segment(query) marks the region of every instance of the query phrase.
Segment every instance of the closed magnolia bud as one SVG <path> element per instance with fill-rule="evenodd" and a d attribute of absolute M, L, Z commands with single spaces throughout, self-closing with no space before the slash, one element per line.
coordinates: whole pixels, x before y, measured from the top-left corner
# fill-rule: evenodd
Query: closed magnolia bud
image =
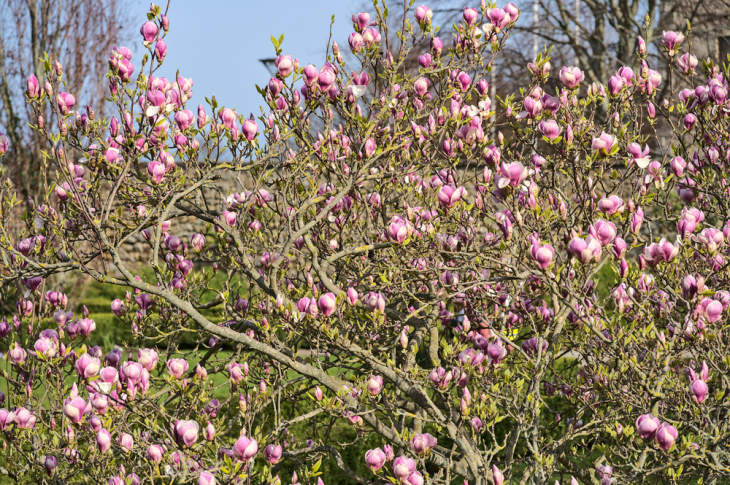
<path fill-rule="evenodd" d="M 672 448 L 678 436 L 678 433 L 675 427 L 668 423 L 663 422 L 659 427 L 656 432 L 655 438 L 660 447 L 665 451 L 667 451 Z"/>
<path fill-rule="evenodd" d="M 206 440 L 211 441 L 215 438 L 215 428 L 212 423 L 208 422 L 204 430 L 204 436 Z"/>
<path fill-rule="evenodd" d="M 102 428 L 97 432 L 96 441 L 99 450 L 103 453 L 109 450 L 111 446 L 111 434 L 107 430 Z"/>
<path fill-rule="evenodd" d="M 39 82 L 37 78 L 33 73 L 27 78 L 27 94 L 29 98 L 37 98 L 40 94 L 40 86 Z"/>
<path fill-rule="evenodd" d="M 386 455 L 384 451 L 380 448 L 368 450 L 365 454 L 365 461 L 367 465 L 373 472 L 377 472 L 378 470 L 382 468 L 386 461 Z"/>
<path fill-rule="evenodd" d="M 164 453 L 164 449 L 161 445 L 153 444 L 148 447 L 146 452 L 148 459 L 158 464 L 162 459 Z"/>
<path fill-rule="evenodd" d="M 320 297 L 317 302 L 318 308 L 322 315 L 326 317 L 331 315 L 335 312 L 336 306 L 336 298 L 334 294 L 329 292 Z"/>
<path fill-rule="evenodd" d="M 381 391 L 383 386 L 383 378 L 380 376 L 371 376 L 367 382 L 367 388 L 369 393 L 374 396 L 378 395 Z"/>
<path fill-rule="evenodd" d="M 118 441 L 119 446 L 126 452 L 130 452 L 133 447 L 134 443 L 133 437 L 127 433 L 122 433 Z"/>
<path fill-rule="evenodd" d="M 702 379 L 697 379 L 692 382 L 690 386 L 690 390 L 697 403 L 701 404 L 707 397 L 709 392 L 708 386 Z"/>
<path fill-rule="evenodd" d="M 493 465 L 492 468 L 493 477 L 493 481 L 494 485 L 503 485 L 504 481 L 504 477 L 500 469 L 495 465 Z"/>
<path fill-rule="evenodd" d="M 199 426 L 197 422 L 190 420 L 177 420 L 174 427 L 175 435 L 177 442 L 186 447 L 190 447 L 197 441 L 199 429 Z"/>
<path fill-rule="evenodd" d="M 659 419 L 654 416 L 650 414 L 644 414 L 638 417 L 635 424 L 638 433 L 641 438 L 648 439 L 653 437 L 660 425 Z"/>
<path fill-rule="evenodd" d="M 159 31 L 158 26 L 153 22 L 148 20 L 142 25 L 140 29 L 140 33 L 142 36 L 145 42 L 150 43 L 154 41 Z"/>
<path fill-rule="evenodd" d="M 52 455 L 47 455 L 44 460 L 44 467 L 46 471 L 49 475 L 53 474 L 57 466 L 58 462 L 56 457 Z"/>

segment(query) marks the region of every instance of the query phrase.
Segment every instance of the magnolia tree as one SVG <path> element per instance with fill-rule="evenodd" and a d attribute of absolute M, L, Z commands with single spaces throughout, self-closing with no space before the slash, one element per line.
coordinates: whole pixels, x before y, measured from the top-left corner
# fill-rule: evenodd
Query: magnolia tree
<path fill-rule="evenodd" d="M 389 483 L 409 485 L 428 483 L 721 483 L 728 477 L 728 317 L 728 165 L 730 161 L 726 65 L 699 65 L 676 32 L 664 32 L 665 54 L 675 67 L 664 80 L 647 63 L 641 41 L 635 66 L 624 65 L 603 84 L 587 84 L 576 66 L 551 67 L 547 55 L 530 64 L 531 83 L 504 99 L 490 99 L 486 78 L 520 12 L 513 4 L 465 9 L 453 43 L 440 39 L 425 5 L 408 12 L 397 36 L 387 31 L 387 8 L 376 3 L 372 12 L 355 14 L 348 44 L 358 65 L 347 67 L 335 42 L 324 65 L 302 64 L 276 46 L 278 72 L 261 91 L 265 101 L 259 119 L 245 118 L 214 100 L 190 110 L 192 80 L 158 78 L 170 21 L 155 5 L 140 30 L 146 54 L 138 60 L 123 46 L 109 53 L 109 96 L 116 113 L 98 120 L 65 91 L 64 76 L 49 63 L 28 81 L 26 99 L 38 116 L 34 128 L 52 143 L 48 164 L 57 169 L 44 203 L 28 214 L 35 232 L 12 234 L 1 228 L 3 299 L 9 311 L 0 328 L 5 343 L 0 420 L 5 472 L 11 478 L 50 483 Z M 135 338 L 110 350 L 92 346 L 96 322 L 53 284 L 58 274 L 87 276 L 126 289 L 126 297 L 109 302 L 120 326 L 130 326 Z M 129 241 L 148 241 L 147 267 L 128 264 Z M 2 186 L 2 213 L 19 204 L 12 185 Z M 419 70 L 405 64 L 425 38 L 432 48 L 418 53 Z M 662 83 L 670 83 L 671 99 L 654 99 Z M 557 93 L 544 88 L 551 75 L 561 82 Z M 608 113 L 608 126 L 594 123 L 596 111 Z M 197 233 L 182 234 L 192 221 Z M 50 104 L 54 117 L 42 118 Z"/>

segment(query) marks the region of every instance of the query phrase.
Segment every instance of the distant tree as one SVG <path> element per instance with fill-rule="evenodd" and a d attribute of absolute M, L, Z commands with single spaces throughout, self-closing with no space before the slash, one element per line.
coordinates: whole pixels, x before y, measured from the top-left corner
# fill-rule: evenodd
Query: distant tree
<path fill-rule="evenodd" d="M 128 37 L 126 17 L 129 9 L 123 10 L 120 0 L 3 0 L 0 10 L 0 133 L 5 133 L 9 142 L 4 164 L 25 199 L 35 199 L 43 182 L 40 177 L 44 144 L 40 137 L 29 128 L 29 123 L 37 123 L 37 119 L 33 119 L 23 96 L 26 80 L 31 73 L 41 77 L 44 54 L 66 66 L 64 77 L 67 84 L 65 90 L 87 101 L 99 115 L 104 108 L 105 72 L 106 60 L 113 46 Z"/>
<path fill-rule="evenodd" d="M 686 34 L 691 27 L 693 32 L 692 49 L 694 54 L 701 58 L 708 56 L 724 58 L 722 50 L 730 37 L 730 0 L 611 0 L 512 0 L 520 9 L 522 19 L 515 27 L 505 48 L 505 56 L 499 60 L 500 79 L 495 79 L 497 92 L 517 82 L 523 82 L 528 74 L 524 68 L 547 45 L 551 46 L 550 54 L 556 65 L 574 64 L 582 69 L 588 82 L 604 82 L 621 65 L 632 65 L 639 35 L 645 40 L 652 56 L 659 56 L 661 37 L 663 30 L 678 30 Z M 464 7 L 489 8 L 488 2 L 473 0 L 446 0 L 437 2 L 419 1 L 414 5 L 426 4 L 431 7 L 434 22 L 442 25 L 441 36 L 445 42 L 453 41 L 451 25 L 461 21 Z M 393 14 L 390 19 L 394 26 L 399 26 L 403 20 L 401 14 Z M 655 63 L 655 69 L 662 66 Z"/>

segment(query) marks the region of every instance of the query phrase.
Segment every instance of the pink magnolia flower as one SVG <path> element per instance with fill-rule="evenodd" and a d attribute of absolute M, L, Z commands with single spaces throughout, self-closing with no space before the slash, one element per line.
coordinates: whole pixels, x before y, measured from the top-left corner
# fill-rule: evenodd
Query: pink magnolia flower
<path fill-rule="evenodd" d="M 495 485 L 503 485 L 504 481 L 504 477 L 502 472 L 496 465 L 492 465 L 492 473 L 494 484 Z"/>
<path fill-rule="evenodd" d="M 134 445 L 134 441 L 131 435 L 127 433 L 122 433 L 119 438 L 118 441 L 119 446 L 126 452 L 130 452 Z"/>
<path fill-rule="evenodd" d="M 696 56 L 686 53 L 681 56 L 676 61 L 677 65 L 685 74 L 689 74 L 694 72 L 698 64 L 698 60 Z"/>
<path fill-rule="evenodd" d="M 414 83 L 414 90 L 419 97 L 423 97 L 427 94 L 429 85 L 428 79 L 424 77 L 419 77 Z"/>
<path fill-rule="evenodd" d="M 277 463 L 280 461 L 282 454 L 282 446 L 278 444 L 268 444 L 264 449 L 264 457 L 267 462 L 272 465 Z"/>
<path fill-rule="evenodd" d="M 167 361 L 167 368 L 170 374 L 174 377 L 179 379 L 183 377 L 189 366 L 188 362 L 184 359 L 180 358 L 174 358 Z"/>
<path fill-rule="evenodd" d="M 366 12 L 361 12 L 352 15 L 353 26 L 356 31 L 361 32 L 370 24 L 370 14 Z"/>
<path fill-rule="evenodd" d="M 597 239 L 591 235 L 584 239 L 577 236 L 572 238 L 568 245 L 568 253 L 574 256 L 584 263 L 587 263 L 593 260 L 597 262 L 601 256 L 601 245 L 598 239 Z"/>
<path fill-rule="evenodd" d="M 242 365 L 236 362 L 231 362 L 226 366 L 226 370 L 227 370 L 229 374 L 229 378 L 233 384 L 237 384 L 241 382 L 244 378 L 246 373 Z"/>
<path fill-rule="evenodd" d="M 76 101 L 74 96 L 72 94 L 65 92 L 60 92 L 56 97 L 56 99 L 59 111 L 63 114 L 68 114 L 70 110 L 74 107 Z"/>
<path fill-rule="evenodd" d="M 348 38 L 348 43 L 353 53 L 357 53 L 362 47 L 364 43 L 363 38 L 361 34 L 357 32 L 352 32 Z"/>
<path fill-rule="evenodd" d="M 426 5 L 421 5 L 415 8 L 415 17 L 417 21 L 421 24 L 427 25 L 431 23 L 432 18 L 433 14 L 432 10 Z"/>
<path fill-rule="evenodd" d="M 56 340 L 43 336 L 42 336 L 34 342 L 34 349 L 38 355 L 44 356 L 48 358 L 55 356 L 58 350 L 58 346 Z"/>
<path fill-rule="evenodd" d="M 368 467 L 374 472 L 376 472 L 382 468 L 386 461 L 386 456 L 381 448 L 369 449 L 365 454 L 365 461 Z"/>
<path fill-rule="evenodd" d="M 432 51 L 436 57 L 440 56 L 442 52 L 444 45 L 442 39 L 439 37 L 434 37 L 431 41 L 431 47 Z"/>
<path fill-rule="evenodd" d="M 298 300 L 297 304 L 297 308 L 301 313 L 306 314 L 312 317 L 316 317 L 318 313 L 318 308 L 317 303 L 315 298 L 303 297 Z"/>
<path fill-rule="evenodd" d="M 544 120 L 539 123 L 538 128 L 543 135 L 550 140 L 556 139 L 561 133 L 561 129 L 558 123 L 554 120 L 550 119 L 551 120 Z"/>
<path fill-rule="evenodd" d="M 504 7 L 505 12 L 509 15 L 510 19 L 510 22 L 513 22 L 517 20 L 520 14 L 520 10 L 518 6 L 511 2 L 508 2 Z"/>
<path fill-rule="evenodd" d="M 509 163 L 501 163 L 499 175 L 496 180 L 498 188 L 504 188 L 508 186 L 517 187 L 527 178 L 529 173 L 526 167 L 519 162 L 513 162 Z"/>
<path fill-rule="evenodd" d="M 470 7 L 466 7 L 463 12 L 463 17 L 466 24 L 470 26 L 475 24 L 476 20 L 478 19 L 478 15 L 479 15 L 476 9 Z"/>
<path fill-rule="evenodd" d="M 57 467 L 58 462 L 57 459 L 54 455 L 46 455 L 44 459 L 44 467 L 47 473 L 51 475 L 53 475 L 54 472 Z"/>
<path fill-rule="evenodd" d="M 707 397 L 709 392 L 708 386 L 704 380 L 700 379 L 694 379 L 690 384 L 690 391 L 697 403 L 701 404 Z"/>
<path fill-rule="evenodd" d="M 387 232 L 389 239 L 400 244 L 404 242 L 410 234 L 411 228 L 409 222 L 398 215 L 394 215 L 391 219 L 390 223 L 388 227 Z"/>
<path fill-rule="evenodd" d="M 375 140 L 371 137 L 366 140 L 364 146 L 364 152 L 366 157 L 370 157 L 374 154 L 376 149 L 376 145 Z"/>
<path fill-rule="evenodd" d="M 428 433 L 422 433 L 420 434 L 416 434 L 411 440 L 411 445 L 415 453 L 419 455 L 425 454 L 429 452 L 437 443 L 437 439 Z"/>
<path fill-rule="evenodd" d="M 99 358 L 93 357 L 88 354 L 89 353 L 84 353 L 76 360 L 75 364 L 75 368 L 79 375 L 84 378 L 88 379 L 97 375 L 100 369 L 101 363 Z"/>
<path fill-rule="evenodd" d="M 610 195 L 599 200 L 598 207 L 599 210 L 607 215 L 612 215 L 623 210 L 624 206 L 624 201 L 619 196 L 615 195 Z"/>
<path fill-rule="evenodd" d="M 674 259 L 678 255 L 680 248 L 662 238 L 658 243 L 653 243 L 645 247 L 642 255 L 647 264 L 653 266 L 661 262 L 668 262 Z"/>
<path fill-rule="evenodd" d="M 147 449 L 146 454 L 149 459 L 153 462 L 158 463 L 161 461 L 164 454 L 164 449 L 161 445 L 155 444 L 151 444 Z"/>
<path fill-rule="evenodd" d="M 650 439 L 654 437 L 656 431 L 660 425 L 660 420 L 654 416 L 650 414 L 643 414 L 638 417 L 635 424 L 637 432 L 641 438 L 646 439 Z"/>
<path fill-rule="evenodd" d="M 177 125 L 180 130 L 183 131 L 189 128 L 192 124 L 194 120 L 194 114 L 189 110 L 182 110 L 177 112 L 176 111 L 174 118 Z"/>
<path fill-rule="evenodd" d="M 704 298 L 700 303 L 700 307 L 703 308 L 703 312 L 706 319 L 709 323 L 713 323 L 719 320 L 722 316 L 723 308 L 722 303 L 714 299 Z"/>
<path fill-rule="evenodd" d="M 234 227 L 236 224 L 237 220 L 237 216 L 236 212 L 228 211 L 229 210 L 224 210 L 222 214 L 225 222 L 229 227 Z"/>
<path fill-rule="evenodd" d="M 596 152 L 601 155 L 606 156 L 611 152 L 614 147 L 616 143 L 616 137 L 608 134 L 603 131 L 599 137 L 593 138 L 591 148 Z"/>
<path fill-rule="evenodd" d="M 543 109 L 543 105 L 541 99 L 530 96 L 527 96 L 523 101 L 523 107 L 527 115 L 532 118 L 536 117 Z"/>
<path fill-rule="evenodd" d="M 385 299 L 381 292 L 369 292 L 364 299 L 364 304 L 372 311 L 384 312 L 385 308 Z"/>
<path fill-rule="evenodd" d="M 381 35 L 377 29 L 370 27 L 363 32 L 362 37 L 364 44 L 369 47 L 380 42 L 382 39 Z"/>
<path fill-rule="evenodd" d="M 213 474 L 207 471 L 201 471 L 198 477 L 197 485 L 216 485 L 216 480 Z"/>
<path fill-rule="evenodd" d="M 174 427 L 176 439 L 185 447 L 190 447 L 198 440 L 199 427 L 198 422 L 191 420 L 177 420 Z"/>
<path fill-rule="evenodd" d="M 662 42 L 671 54 L 673 54 L 676 52 L 676 48 L 684 41 L 685 36 L 681 32 L 671 31 L 662 31 Z"/>
<path fill-rule="evenodd" d="M 19 407 L 11 414 L 13 415 L 12 420 L 18 428 L 25 429 L 32 429 L 36 422 L 36 416 L 32 412 L 27 409 L 23 407 Z M 10 421 L 10 417 L 8 417 L 8 421 Z"/>
<path fill-rule="evenodd" d="M 347 290 L 347 301 L 348 301 L 350 305 L 355 305 L 358 301 L 359 296 L 357 291 L 354 287 L 349 287 Z"/>
<path fill-rule="evenodd" d="M 18 365 L 24 363 L 27 357 L 27 353 L 17 341 L 8 352 L 8 355 L 12 363 Z"/>
<path fill-rule="evenodd" d="M 95 321 L 89 318 L 83 318 L 78 321 L 78 325 L 79 333 L 84 336 L 88 336 L 96 329 L 96 325 Z"/>
<path fill-rule="evenodd" d="M 453 207 L 466 193 L 466 192 L 463 186 L 456 187 L 452 185 L 443 185 L 439 190 L 437 195 L 439 201 L 441 205 L 447 208 Z"/>
<path fill-rule="evenodd" d="M 590 227 L 589 231 L 591 235 L 598 239 L 602 246 L 606 246 L 611 243 L 615 239 L 617 232 L 615 224 L 611 222 L 600 219 Z"/>
<path fill-rule="evenodd" d="M 245 119 L 242 124 L 242 132 L 245 137 L 248 141 L 253 141 L 255 138 L 258 131 L 258 126 L 255 120 L 251 119 Z"/>
<path fill-rule="evenodd" d="M 665 451 L 671 449 L 675 442 L 678 437 L 678 433 L 676 428 L 670 424 L 663 421 L 656 431 L 655 438 L 661 449 Z"/>
<path fill-rule="evenodd" d="M 610 93 L 614 96 L 618 95 L 625 86 L 627 81 L 618 74 L 613 74 L 609 79 L 608 84 L 608 88 Z"/>
<path fill-rule="evenodd" d="M 409 475 L 415 471 L 416 467 L 416 462 L 411 458 L 404 456 L 400 456 L 394 459 L 393 466 L 393 472 L 396 477 L 402 480 L 406 479 Z"/>
<path fill-rule="evenodd" d="M 158 354 L 154 349 L 144 348 L 142 349 L 138 349 L 137 356 L 137 360 L 140 365 L 149 371 L 151 371 L 156 367 L 158 360 Z"/>
<path fill-rule="evenodd" d="M 704 219 L 704 214 L 699 210 L 695 208 L 684 208 L 677 224 L 677 231 L 683 238 L 687 238 L 690 234 L 694 233 L 698 226 Z"/>
<path fill-rule="evenodd" d="M 40 94 L 40 86 L 39 82 L 37 78 L 33 73 L 27 79 L 26 86 L 27 84 L 27 94 L 29 98 L 37 98 Z"/>
<path fill-rule="evenodd" d="M 162 181 L 166 172 L 166 168 L 164 163 L 156 159 L 148 163 L 147 168 L 148 173 L 152 178 L 155 184 L 160 184 Z"/>
<path fill-rule="evenodd" d="M 383 380 L 382 376 L 375 375 L 371 375 L 368 380 L 366 386 L 369 393 L 373 396 L 377 396 L 381 391 L 383 387 Z"/>
<path fill-rule="evenodd" d="M 244 435 L 241 435 L 235 443 L 233 447 L 233 453 L 239 460 L 244 461 L 248 461 L 256 455 L 258 451 L 258 445 L 256 440 L 250 439 Z"/>
<path fill-rule="evenodd" d="M 471 84 L 471 78 L 467 72 L 461 71 L 458 75 L 456 80 L 458 84 L 462 91 L 467 91 L 468 89 Z"/>
<path fill-rule="evenodd" d="M 96 442 L 99 449 L 101 453 L 104 453 L 110 449 L 112 441 L 110 432 L 102 427 L 97 433 L 96 438 Z"/>
<path fill-rule="evenodd" d="M 230 130 L 233 130 L 234 128 L 237 117 L 236 113 L 233 109 L 225 107 L 219 111 L 218 116 L 224 126 Z"/>
<path fill-rule="evenodd" d="M 140 29 L 140 33 L 143 37 L 144 41 L 150 43 L 154 41 L 159 31 L 158 25 L 149 20 L 142 25 Z"/>
<path fill-rule="evenodd" d="M 711 227 L 706 227 L 696 237 L 697 241 L 704 245 L 709 253 L 715 253 L 725 242 L 725 236 L 721 230 Z"/>
<path fill-rule="evenodd" d="M 63 409 L 64 415 L 70 419 L 72 423 L 79 423 L 83 417 L 83 416 L 89 409 L 85 400 L 78 395 L 78 391 L 74 383 L 69 398 L 65 399 Z"/>
<path fill-rule="evenodd" d="M 294 61 L 290 55 L 279 55 L 275 61 L 275 66 L 277 67 L 279 76 L 285 78 L 293 72 L 295 65 Z"/>
<path fill-rule="evenodd" d="M 578 67 L 572 66 L 563 66 L 559 73 L 559 78 L 563 85 L 569 89 L 573 89 L 579 86 L 579 84 L 583 81 L 585 77 L 583 72 Z"/>
<path fill-rule="evenodd" d="M 531 256 L 541 269 L 547 269 L 552 263 L 554 256 L 554 250 L 552 246 L 548 244 L 540 244 L 537 238 L 534 238 L 530 250 Z"/>
<path fill-rule="evenodd" d="M 501 8 L 491 8 L 487 10 L 486 15 L 490 22 L 494 27 L 497 32 L 501 31 L 503 29 L 513 20 L 508 12 Z"/>
<path fill-rule="evenodd" d="M 639 168 L 643 169 L 647 167 L 651 161 L 649 154 L 650 150 L 647 144 L 644 148 L 643 151 L 638 143 L 632 143 L 627 146 L 627 150 L 632 158 L 632 162 L 636 164 Z"/>
<path fill-rule="evenodd" d="M 335 312 L 336 308 L 336 297 L 333 293 L 329 292 L 324 294 L 318 299 L 317 304 L 318 308 L 322 315 L 326 317 L 331 315 Z"/>

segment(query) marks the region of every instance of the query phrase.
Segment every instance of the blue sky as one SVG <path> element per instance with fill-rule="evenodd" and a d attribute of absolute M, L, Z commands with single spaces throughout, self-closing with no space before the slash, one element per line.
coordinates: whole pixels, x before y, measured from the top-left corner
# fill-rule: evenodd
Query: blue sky
<path fill-rule="evenodd" d="M 176 69 L 180 70 L 181 75 L 193 79 L 194 84 L 190 110 L 203 101 L 205 96 L 215 95 L 220 105 L 230 106 L 246 116 L 250 111 L 257 115 L 261 99 L 255 88 L 255 84 L 266 85 L 270 76 L 265 67 L 258 62 L 259 58 L 273 57 L 274 50 L 269 37 L 285 34 L 283 51 L 299 59 L 302 64 L 312 63 L 322 65 L 331 16 L 335 13 L 334 37 L 343 48 L 347 48 L 347 37 L 352 30 L 351 15 L 363 6 L 364 0 L 171 0 L 169 15 L 171 27 L 166 39 L 168 50 L 162 74 L 169 79 L 174 79 Z M 141 52 L 139 28 L 144 21 L 149 2 L 140 1 L 133 13 L 135 52 Z M 135 66 L 139 67 L 139 53 L 135 58 Z"/>

